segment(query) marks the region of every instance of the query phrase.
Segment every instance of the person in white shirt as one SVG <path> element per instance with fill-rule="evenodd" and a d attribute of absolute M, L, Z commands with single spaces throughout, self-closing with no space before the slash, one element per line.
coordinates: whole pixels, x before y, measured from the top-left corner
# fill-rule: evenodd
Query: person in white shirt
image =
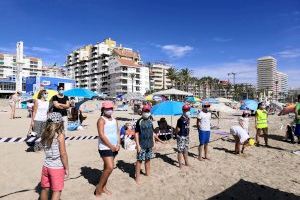
<path fill-rule="evenodd" d="M 207 111 L 210 106 L 211 105 L 207 103 L 202 106 L 203 107 L 202 111 L 198 114 L 197 121 L 197 126 L 199 134 L 199 140 L 200 144 L 198 148 L 198 153 L 199 153 L 198 158 L 201 162 L 203 159 L 203 158 L 209 160 L 208 155 L 208 144 L 210 139 L 211 121 L 211 113 Z M 204 156 L 202 159 L 202 151 L 204 148 Z"/>
<path fill-rule="evenodd" d="M 247 132 L 249 136 L 249 119 L 250 113 L 248 111 L 244 111 L 241 118 L 241 122 L 240 122 L 242 127 L 247 131 Z"/>
<path fill-rule="evenodd" d="M 250 138 L 248 132 L 244 129 L 242 125 L 243 121 L 242 116 L 239 120 L 239 125 L 235 125 L 230 128 L 230 134 L 232 134 L 235 140 L 235 154 L 245 153 L 244 152 L 245 147 L 249 145 L 249 140 Z M 240 152 L 240 147 L 242 144 L 242 149 Z"/>

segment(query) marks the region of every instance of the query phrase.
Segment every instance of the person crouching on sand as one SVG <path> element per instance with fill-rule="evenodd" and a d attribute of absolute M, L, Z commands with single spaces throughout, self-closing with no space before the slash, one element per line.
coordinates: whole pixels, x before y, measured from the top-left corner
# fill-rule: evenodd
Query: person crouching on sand
<path fill-rule="evenodd" d="M 110 101 L 104 101 L 102 104 L 101 113 L 101 117 L 98 119 L 97 126 L 99 138 L 98 143 L 98 150 L 100 155 L 103 160 L 104 164 L 104 169 L 98 184 L 94 193 L 95 196 L 99 196 L 103 193 L 110 195 L 112 194 L 106 187 L 107 181 L 113 170 L 114 166 L 114 160 L 120 148 L 120 136 L 118 132 L 118 125 L 116 119 L 112 118 L 114 104 Z"/>
<path fill-rule="evenodd" d="M 52 191 L 52 200 L 60 200 L 61 193 L 64 187 L 64 178 L 67 178 L 69 174 L 68 158 L 65 146 L 65 140 L 63 119 L 61 114 L 55 112 L 49 114 L 48 117 L 46 127 L 41 137 L 41 144 L 43 145 L 45 153 L 45 159 L 44 164 L 42 169 L 41 184 L 42 189 L 41 194 L 41 200 L 48 200 L 49 189 L 53 190 Z"/>
<path fill-rule="evenodd" d="M 186 167 L 187 166 L 189 166 L 188 159 L 188 152 L 189 142 L 189 138 L 190 114 L 190 106 L 186 104 L 182 108 L 183 112 L 182 116 L 178 119 L 176 128 L 175 133 L 176 139 L 177 137 L 177 143 L 178 159 L 179 167 L 181 170 L 182 166 L 182 160 L 184 159 Z"/>
<path fill-rule="evenodd" d="M 249 142 L 250 138 L 248 133 L 244 127 L 243 126 L 244 119 L 241 117 L 239 120 L 239 125 L 232 126 L 230 129 L 230 134 L 233 135 L 233 136 L 235 140 L 235 154 L 245 153 L 244 152 L 245 147 L 249 145 Z M 240 150 L 240 146 L 242 145 L 242 150 Z"/>
<path fill-rule="evenodd" d="M 146 176 L 150 176 L 150 161 L 153 157 L 153 153 L 152 149 L 153 149 L 155 145 L 155 141 L 153 124 L 150 118 L 151 114 L 150 113 L 151 108 L 147 103 L 142 109 L 142 117 L 137 121 L 136 126 L 135 133 L 136 131 L 135 138 L 137 150 L 137 160 L 135 168 L 135 175 L 136 175 L 135 179 L 137 184 L 140 184 L 140 173 L 142 162 L 143 161 L 145 161 L 145 166 Z"/>

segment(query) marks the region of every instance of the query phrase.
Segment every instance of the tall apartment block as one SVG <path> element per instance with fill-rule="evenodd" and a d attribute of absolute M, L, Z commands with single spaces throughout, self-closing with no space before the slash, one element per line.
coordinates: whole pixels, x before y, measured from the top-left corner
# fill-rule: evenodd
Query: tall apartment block
<path fill-rule="evenodd" d="M 168 69 L 172 67 L 171 66 L 163 63 L 154 63 L 149 66 L 150 73 L 150 77 L 151 89 L 154 90 L 162 90 L 171 88 L 172 84 L 170 79 L 168 77 Z"/>
<path fill-rule="evenodd" d="M 76 86 L 82 88 L 88 88 L 94 91 L 107 94 L 110 96 L 115 96 L 119 94 L 125 94 L 129 92 L 137 92 L 144 94 L 149 88 L 149 69 L 143 65 L 139 54 L 131 49 L 120 46 L 116 47 L 116 42 L 110 39 L 107 39 L 102 42 L 95 45 L 88 45 L 78 49 L 69 54 L 67 57 L 66 67 L 68 68 L 68 75 L 76 80 Z"/>
<path fill-rule="evenodd" d="M 269 96 L 269 92 L 272 92 L 273 96 L 278 99 L 287 94 L 288 88 L 288 75 L 281 72 L 277 71 L 277 61 L 274 57 L 268 56 L 264 56 L 266 57 L 262 57 L 257 60 L 257 89 L 262 92 L 266 92 Z"/>

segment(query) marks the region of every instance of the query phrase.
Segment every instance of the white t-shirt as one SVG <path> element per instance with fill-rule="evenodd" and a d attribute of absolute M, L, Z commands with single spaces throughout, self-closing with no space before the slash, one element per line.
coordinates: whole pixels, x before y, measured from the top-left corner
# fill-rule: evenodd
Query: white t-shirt
<path fill-rule="evenodd" d="M 249 137 L 249 136 L 246 130 L 242 127 L 238 125 L 234 125 L 236 126 L 232 126 L 230 129 L 230 134 L 231 134 L 238 137 L 240 139 L 240 143 L 243 144 Z"/>
<path fill-rule="evenodd" d="M 249 133 L 249 118 L 245 117 L 241 117 L 240 120 L 242 121 L 242 125 L 245 130 Z"/>
<path fill-rule="evenodd" d="M 199 122 L 200 130 L 205 131 L 210 131 L 211 129 L 210 123 L 211 117 L 211 113 L 209 112 L 206 113 L 202 111 L 198 114 L 198 117 L 197 118 L 201 121 Z"/>

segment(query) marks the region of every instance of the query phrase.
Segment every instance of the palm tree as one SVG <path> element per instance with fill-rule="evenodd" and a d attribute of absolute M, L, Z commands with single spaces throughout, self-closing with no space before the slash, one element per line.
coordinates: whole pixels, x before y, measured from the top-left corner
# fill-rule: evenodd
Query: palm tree
<path fill-rule="evenodd" d="M 176 83 L 176 82 L 178 79 L 178 70 L 176 68 L 172 67 L 168 69 L 167 76 L 171 81 L 172 83 L 172 87 L 175 87 Z"/>
<path fill-rule="evenodd" d="M 186 91 L 190 91 L 189 90 L 190 81 L 192 77 L 192 72 L 193 74 L 192 70 L 191 70 L 188 68 L 183 68 L 185 69 L 181 69 L 180 72 L 180 76 L 182 79 L 182 83 L 183 83 L 185 87 L 183 87 Z"/>

